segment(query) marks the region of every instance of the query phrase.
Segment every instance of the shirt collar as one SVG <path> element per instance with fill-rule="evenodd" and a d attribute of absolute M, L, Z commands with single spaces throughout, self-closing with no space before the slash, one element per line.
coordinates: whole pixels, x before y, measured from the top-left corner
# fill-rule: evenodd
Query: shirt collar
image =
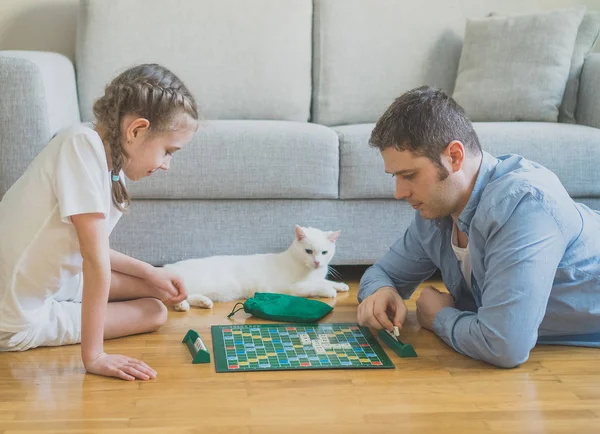
<path fill-rule="evenodd" d="M 473 217 L 479 204 L 483 191 L 489 182 L 493 174 L 495 168 L 498 163 L 498 159 L 483 150 L 483 155 L 473 190 L 465 207 L 458 218 L 457 227 L 468 235 L 468 231 Z"/>

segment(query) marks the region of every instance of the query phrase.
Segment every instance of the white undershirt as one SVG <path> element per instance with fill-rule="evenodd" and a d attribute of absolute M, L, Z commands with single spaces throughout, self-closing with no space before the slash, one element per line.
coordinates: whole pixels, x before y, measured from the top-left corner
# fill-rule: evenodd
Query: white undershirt
<path fill-rule="evenodd" d="M 471 289 L 471 273 L 472 269 L 470 256 L 468 248 L 468 241 L 466 247 L 462 248 L 458 246 L 458 242 L 457 227 L 454 222 L 452 232 L 451 241 L 452 247 L 455 254 L 459 262 L 460 268 L 462 272 L 469 289 Z"/>

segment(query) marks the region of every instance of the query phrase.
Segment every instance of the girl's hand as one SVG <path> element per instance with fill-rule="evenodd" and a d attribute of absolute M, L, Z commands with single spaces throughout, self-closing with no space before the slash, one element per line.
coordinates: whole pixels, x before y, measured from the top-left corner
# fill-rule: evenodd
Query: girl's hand
<path fill-rule="evenodd" d="M 89 373 L 111 377 L 116 377 L 125 380 L 132 381 L 136 379 L 147 380 L 156 378 L 157 372 L 141 361 L 126 356 L 101 353 L 88 363 L 84 363 L 86 371 Z"/>
<path fill-rule="evenodd" d="M 175 305 L 187 299 L 187 292 L 184 286 L 183 281 L 179 275 L 167 269 L 160 267 L 154 267 L 146 279 L 148 283 L 152 285 L 156 290 L 156 297 L 168 305 Z"/>

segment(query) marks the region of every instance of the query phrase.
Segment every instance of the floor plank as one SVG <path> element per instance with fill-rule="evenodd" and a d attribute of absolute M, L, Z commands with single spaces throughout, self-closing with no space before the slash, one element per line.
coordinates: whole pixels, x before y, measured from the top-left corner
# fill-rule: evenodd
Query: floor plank
<path fill-rule="evenodd" d="M 376 371 L 352 370 L 295 371 L 216 374 L 213 365 L 192 365 L 189 350 L 180 342 L 189 328 L 199 332 L 211 350 L 210 328 L 212 324 L 261 322 L 239 311 L 232 320 L 225 318 L 235 303 L 218 304 L 213 310 L 194 309 L 187 313 L 169 312 L 169 322 L 158 332 L 106 342 L 106 350 L 141 358 L 158 371 L 158 379 L 147 382 L 125 382 L 85 374 L 79 358 L 79 346 L 37 349 L 23 353 L 0 354 L 0 434 L 101 433 L 182 433 L 241 434 L 318 433 L 371 434 L 395 432 L 444 433 L 596 433 L 600 424 L 600 367 L 597 349 L 554 347 L 535 347 L 529 361 L 515 370 L 498 369 L 455 353 L 430 332 L 420 329 L 414 313 L 414 299 L 408 303 L 410 311 L 402 338 L 416 348 L 419 358 L 402 359 L 387 351 L 397 369 Z M 355 322 L 358 275 L 350 276 L 351 292 L 328 302 L 336 307 L 325 322 Z"/>

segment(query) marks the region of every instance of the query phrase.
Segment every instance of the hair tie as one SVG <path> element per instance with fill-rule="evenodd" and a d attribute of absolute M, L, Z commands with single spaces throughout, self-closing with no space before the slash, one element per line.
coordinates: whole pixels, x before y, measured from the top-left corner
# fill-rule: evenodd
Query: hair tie
<path fill-rule="evenodd" d="M 112 174 L 112 181 L 114 182 L 118 182 L 120 180 L 120 176 L 118 175 Z"/>

